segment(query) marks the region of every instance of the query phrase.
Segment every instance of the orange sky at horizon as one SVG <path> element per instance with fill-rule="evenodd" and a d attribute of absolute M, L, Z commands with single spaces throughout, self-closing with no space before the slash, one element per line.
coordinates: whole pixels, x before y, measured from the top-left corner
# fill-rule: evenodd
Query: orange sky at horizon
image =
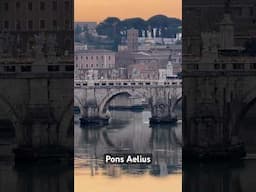
<path fill-rule="evenodd" d="M 182 18 L 182 0 L 139 0 L 135 1 L 129 0 L 75 0 L 75 21 L 92 21 L 101 22 L 106 18 L 110 16 L 118 17 L 121 19 L 136 17 L 141 17 L 147 19 L 155 15 L 162 14 L 171 17 Z"/>

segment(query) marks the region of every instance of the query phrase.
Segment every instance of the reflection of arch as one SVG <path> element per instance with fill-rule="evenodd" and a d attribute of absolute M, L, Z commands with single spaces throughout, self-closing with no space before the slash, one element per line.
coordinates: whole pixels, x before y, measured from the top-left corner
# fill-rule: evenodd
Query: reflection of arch
<path fill-rule="evenodd" d="M 59 136 L 58 138 L 60 143 L 58 144 L 62 144 L 66 143 L 70 145 L 71 146 L 73 145 L 73 139 L 74 129 L 74 125 L 73 127 L 74 120 L 73 111 L 74 101 L 72 100 L 66 107 L 63 111 L 58 122 L 57 129 L 58 134 L 59 132 Z M 71 143 L 69 143 L 69 138 L 70 140 Z M 66 142 L 67 140 L 68 138 L 68 142 Z"/>
<path fill-rule="evenodd" d="M 10 120 L 15 130 L 16 140 L 17 138 L 17 134 L 20 132 L 22 132 L 22 130 L 18 130 L 19 121 L 19 117 L 17 113 L 16 113 L 14 108 L 8 100 L 4 96 L 0 95 L 0 105 L 1 105 L 4 107 L 0 109 L 3 111 L 8 113 L 7 114 L 8 120 Z M 6 111 L 2 110 L 4 109 L 8 109 Z"/>
<path fill-rule="evenodd" d="M 82 102 L 78 96 L 74 95 L 74 102 L 73 103 L 75 104 L 72 104 L 76 107 L 80 107 L 79 108 L 81 112 L 83 108 L 84 107 Z"/>
<path fill-rule="evenodd" d="M 131 90 L 118 90 L 120 91 L 116 91 L 109 94 L 104 98 L 103 99 L 100 104 L 99 108 L 99 112 L 101 116 L 102 115 L 106 112 L 106 109 L 108 105 L 116 96 L 123 95 L 130 95 L 128 96 L 138 95 L 142 97 L 144 96 L 141 93 L 135 92 Z"/>
<path fill-rule="evenodd" d="M 104 130 L 103 129 L 101 133 L 102 135 L 103 140 L 107 145 L 107 146 L 112 148 L 117 151 L 122 151 L 122 146 L 116 144 L 112 141 L 110 136 L 108 135 L 108 131 L 109 130 L 105 129 Z M 151 137 L 153 136 L 150 136 L 148 141 L 146 141 L 148 145 L 149 145 L 151 141 Z"/>
<path fill-rule="evenodd" d="M 172 110 L 170 111 L 174 112 L 175 111 L 177 106 L 180 101 L 182 101 L 182 96 L 178 97 L 178 98 L 172 106 Z"/>
<path fill-rule="evenodd" d="M 235 124 L 234 131 L 232 132 L 239 133 L 241 125 L 243 121 L 247 114 L 254 105 L 255 107 L 256 101 L 256 93 L 254 97 L 253 98 L 251 94 L 246 100 L 243 106 L 242 107 L 242 108 L 238 114 L 235 121 Z"/>

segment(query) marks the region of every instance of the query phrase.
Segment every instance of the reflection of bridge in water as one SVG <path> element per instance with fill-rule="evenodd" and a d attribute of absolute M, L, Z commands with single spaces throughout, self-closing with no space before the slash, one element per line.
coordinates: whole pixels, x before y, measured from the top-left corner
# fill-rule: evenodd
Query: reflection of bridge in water
<path fill-rule="evenodd" d="M 146 99 L 150 107 L 151 112 L 152 116 L 150 119 L 152 123 L 171 123 L 177 121 L 177 115 L 175 112 L 178 104 L 182 97 L 182 83 L 180 79 L 174 79 L 165 81 L 155 80 L 107 80 L 87 81 L 83 81 L 75 80 L 75 106 L 79 107 L 82 114 L 82 122 L 88 124 L 93 123 L 97 123 L 108 122 L 110 115 L 108 109 L 110 102 L 118 96 L 122 95 L 126 95 L 140 97 Z"/>
<path fill-rule="evenodd" d="M 143 113 L 123 112 L 126 116 L 127 120 L 123 120 L 125 117 L 120 117 L 120 111 L 113 113 L 115 118 L 122 119 L 118 122 L 111 122 L 110 127 L 106 126 L 102 128 L 90 127 L 92 128 L 81 129 L 76 123 L 75 130 L 75 156 L 77 166 L 84 166 L 86 161 L 87 167 L 91 169 L 92 174 L 100 168 L 104 169 L 108 172 L 110 168 L 111 174 L 118 174 L 123 170 L 127 174 L 144 174 L 148 169 L 151 175 L 160 176 L 176 173 L 181 171 L 182 151 L 181 153 L 182 147 L 182 129 L 180 123 L 172 127 L 168 125 L 158 125 L 158 127 L 149 127 L 149 124 L 145 124 L 141 123 Z M 153 160 L 151 165 L 106 165 L 102 162 L 104 155 L 110 153 L 127 154 L 142 153 L 148 153 L 153 155 Z M 81 159 L 81 165 L 79 162 Z"/>

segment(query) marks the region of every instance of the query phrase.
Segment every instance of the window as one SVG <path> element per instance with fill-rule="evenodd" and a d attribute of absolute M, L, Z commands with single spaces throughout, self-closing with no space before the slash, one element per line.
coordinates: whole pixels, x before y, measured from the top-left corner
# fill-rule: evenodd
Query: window
<path fill-rule="evenodd" d="M 69 20 L 65 20 L 65 28 L 68 29 L 70 25 L 70 24 Z"/>
<path fill-rule="evenodd" d="M 53 1 L 52 4 L 52 8 L 53 10 L 57 10 L 57 1 Z"/>
<path fill-rule="evenodd" d="M 74 71 L 74 66 L 72 65 L 67 65 L 69 66 L 65 66 L 65 71 Z"/>
<path fill-rule="evenodd" d="M 28 4 L 28 8 L 31 12 L 33 8 L 32 2 L 29 2 Z"/>
<path fill-rule="evenodd" d="M 214 64 L 214 69 L 220 69 L 220 64 Z"/>
<path fill-rule="evenodd" d="M 20 21 L 17 21 L 16 24 L 16 29 L 19 30 L 21 29 Z"/>
<path fill-rule="evenodd" d="M 48 67 L 48 71 L 51 72 L 55 71 L 59 71 L 59 66 L 57 65 L 49 65 Z"/>
<path fill-rule="evenodd" d="M 199 68 L 198 64 L 189 64 L 188 67 L 189 70 L 198 70 Z"/>
<path fill-rule="evenodd" d="M 8 21 L 4 21 L 4 29 L 8 29 L 9 27 L 9 22 Z"/>
<path fill-rule="evenodd" d="M 16 68 L 15 66 L 4 66 L 4 71 L 7 72 L 15 72 Z"/>
<path fill-rule="evenodd" d="M 21 66 L 21 72 L 31 72 L 31 66 Z"/>
<path fill-rule="evenodd" d="M 226 69 L 226 64 L 222 64 L 222 69 Z"/>
<path fill-rule="evenodd" d="M 43 10 L 41 11 L 45 10 L 45 2 L 42 2 L 41 0 L 40 5 L 40 10 Z"/>
<path fill-rule="evenodd" d="M 256 63 L 252 63 L 250 66 L 250 69 L 256 69 Z"/>
<path fill-rule="evenodd" d="M 69 1 L 65 1 L 64 5 L 65 3 L 65 8 L 67 11 L 70 7 L 70 5 Z"/>
<path fill-rule="evenodd" d="M 45 28 L 45 21 L 44 20 L 40 20 L 40 28 L 43 29 Z"/>
<path fill-rule="evenodd" d="M 254 11 L 253 7 L 248 8 L 250 9 L 249 13 L 250 11 L 250 16 L 253 16 L 254 15 Z"/>
<path fill-rule="evenodd" d="M 233 69 L 237 70 L 241 69 L 244 69 L 244 64 L 240 63 L 237 63 L 233 64 Z"/>
<path fill-rule="evenodd" d="M 9 5 L 10 4 L 6 3 L 4 5 L 4 10 L 7 11 L 9 10 Z"/>
<path fill-rule="evenodd" d="M 238 8 L 237 9 L 238 16 L 242 16 L 242 8 L 240 7 Z"/>
<path fill-rule="evenodd" d="M 19 9 L 20 7 L 20 2 L 18 2 L 20 1 L 16 2 L 16 8 Z"/>
<path fill-rule="evenodd" d="M 56 28 L 57 26 L 57 21 L 55 20 L 53 20 L 53 28 Z"/>
<path fill-rule="evenodd" d="M 28 29 L 31 30 L 33 29 L 33 22 L 34 21 L 30 20 L 28 22 Z"/>

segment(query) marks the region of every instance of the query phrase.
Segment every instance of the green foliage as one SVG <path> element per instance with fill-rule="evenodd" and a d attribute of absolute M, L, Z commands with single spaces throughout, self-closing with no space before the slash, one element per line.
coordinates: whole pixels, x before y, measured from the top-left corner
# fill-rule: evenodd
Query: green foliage
<path fill-rule="evenodd" d="M 108 42 L 112 42 L 112 50 L 116 50 L 121 41 L 122 37 L 121 32 L 133 28 L 139 30 L 139 35 L 141 36 L 143 30 L 152 30 L 153 28 L 157 28 L 157 35 L 160 29 L 161 31 L 161 37 L 165 38 L 168 37 L 175 37 L 175 34 L 181 31 L 181 20 L 174 18 L 170 18 L 163 15 L 157 15 L 145 20 L 138 17 L 121 20 L 116 17 L 107 17 L 104 21 L 97 25 L 96 30 L 99 35 L 103 35 L 108 37 Z M 102 44 L 109 44 L 107 42 L 96 38 L 89 34 L 87 29 L 83 29 L 78 24 L 75 28 L 75 41 L 94 45 L 98 45 L 98 43 Z M 82 38 L 81 36 L 82 33 Z"/>
<path fill-rule="evenodd" d="M 105 20 L 97 26 L 97 30 L 98 34 L 103 35 L 105 35 L 112 39 L 116 38 L 116 36 L 120 36 L 120 31 L 125 31 L 131 28 L 133 28 L 138 29 L 140 34 L 141 34 L 142 30 L 146 30 L 156 28 L 162 31 L 162 36 L 160 37 L 174 37 L 176 33 L 180 32 L 181 20 L 174 18 L 169 18 L 163 15 L 157 15 L 152 17 L 146 21 L 141 18 L 132 18 L 126 19 L 122 21 L 119 19 L 115 17 L 110 17 Z"/>

